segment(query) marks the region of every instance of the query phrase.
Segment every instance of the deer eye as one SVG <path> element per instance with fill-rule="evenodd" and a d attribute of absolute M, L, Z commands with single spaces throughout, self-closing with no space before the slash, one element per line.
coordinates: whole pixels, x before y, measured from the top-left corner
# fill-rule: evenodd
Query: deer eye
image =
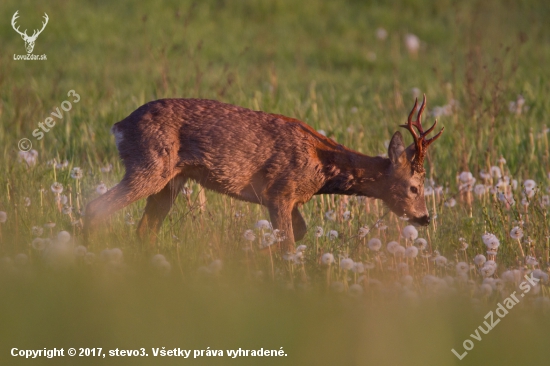
<path fill-rule="evenodd" d="M 418 190 L 417 187 L 413 186 L 411 186 L 410 189 L 413 194 L 418 194 Z"/>

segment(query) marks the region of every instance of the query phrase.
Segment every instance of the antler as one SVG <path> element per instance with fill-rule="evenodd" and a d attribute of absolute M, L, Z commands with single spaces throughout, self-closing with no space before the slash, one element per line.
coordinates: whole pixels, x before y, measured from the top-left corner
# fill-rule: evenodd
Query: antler
<path fill-rule="evenodd" d="M 41 30 L 35 30 L 30 38 L 37 38 L 40 33 L 44 30 L 48 22 L 49 18 L 47 14 L 45 13 L 46 14 L 42 17 L 45 19 L 45 22 L 42 22 L 43 26 Z"/>
<path fill-rule="evenodd" d="M 415 170 L 423 170 L 423 162 L 427 149 L 431 143 L 440 137 L 444 129 L 444 126 L 440 132 L 430 139 L 426 139 L 426 137 L 435 127 L 437 123 L 436 119 L 434 123 L 427 131 L 424 131 L 422 126 L 421 117 L 426 105 L 426 96 L 424 93 L 423 100 L 415 121 L 412 120 L 415 110 L 416 112 L 418 101 L 416 97 L 415 104 L 408 117 L 408 123 L 405 125 L 399 125 L 410 131 L 413 137 L 416 149 L 416 155 L 414 160 Z M 413 125 L 418 130 L 418 134 L 413 127 Z"/>
<path fill-rule="evenodd" d="M 26 30 L 23 32 L 19 31 L 19 27 L 18 25 L 16 29 L 16 19 L 19 18 L 18 13 L 18 11 L 16 11 L 12 18 L 11 23 L 12 26 L 15 31 L 22 36 L 28 37 L 27 33 L 26 35 Z"/>

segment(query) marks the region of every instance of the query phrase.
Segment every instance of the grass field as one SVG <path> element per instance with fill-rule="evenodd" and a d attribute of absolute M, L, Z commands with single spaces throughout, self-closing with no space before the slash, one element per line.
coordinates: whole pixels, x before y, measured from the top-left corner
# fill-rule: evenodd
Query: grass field
<path fill-rule="evenodd" d="M 544 364 L 548 356 L 546 335 L 549 324 L 550 158 L 549 142 L 550 93 L 550 3 L 542 1 L 320 1 L 161 1 L 148 3 L 51 1 L 41 2 L 5 0 L 0 7 L 0 149 L 0 364 L 132 364 L 234 364 L 353 365 Z M 124 173 L 109 127 L 146 102 L 165 97 L 207 98 L 298 118 L 350 148 L 369 155 L 387 154 L 387 143 L 421 94 L 426 93 L 431 120 L 437 118 L 446 133 L 431 147 L 427 162 L 426 201 L 435 222 L 407 239 L 402 235 L 407 225 L 378 202 L 358 197 L 317 196 L 302 209 L 309 228 L 302 251 L 288 256 L 260 254 L 260 246 L 271 239 L 269 229 L 256 228 L 259 220 L 269 219 L 266 209 L 210 192 L 193 183 L 179 197 L 163 227 L 158 245 L 153 249 L 140 247 L 134 232 L 145 202 L 135 203 L 116 214 L 98 229 L 89 248 L 81 247 L 81 213 L 86 203 L 117 183 Z M 149 357 L 88 357 L 23 360 L 9 355 L 12 349 L 70 348 L 146 349 Z M 526 274 L 540 280 L 497 326 L 478 341 L 470 336 L 493 310 L 517 289 Z M 50 21 L 37 39 L 33 54 L 47 54 L 47 61 L 16 61 L 13 56 L 26 54 L 23 41 L 9 22 L 18 9 L 20 30 L 38 28 L 45 12 Z M 153 348 L 224 351 L 224 357 L 153 357 Z M 288 356 L 228 358 L 227 349 L 280 350 Z M 50 116 L 56 123 L 39 139 L 32 134 Z M 20 153 L 18 141 L 28 138 L 35 152 Z M 464 352 L 467 338 L 475 347 L 461 360 L 450 351 Z M 383 248 L 375 250 L 372 239 L 380 239 Z M 62 117 L 51 117 L 59 107 Z"/>

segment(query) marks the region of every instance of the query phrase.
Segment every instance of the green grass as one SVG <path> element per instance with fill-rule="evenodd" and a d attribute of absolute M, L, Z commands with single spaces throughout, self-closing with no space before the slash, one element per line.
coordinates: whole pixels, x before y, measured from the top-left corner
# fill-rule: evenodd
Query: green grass
<path fill-rule="evenodd" d="M 480 236 L 488 230 L 500 239 L 497 278 L 506 269 L 522 266 L 517 243 L 508 234 L 520 218 L 533 244 L 523 242 L 523 250 L 537 258 L 541 269 L 548 268 L 548 208 L 535 203 L 548 193 L 550 165 L 547 131 L 549 116 L 550 5 L 542 1 L 337 1 L 166 1 L 144 4 L 127 2 L 5 1 L 0 9 L 2 49 L 0 59 L 0 206 L 9 219 L 0 226 L 0 258 L 26 253 L 30 262 L 23 266 L 3 260 L 0 273 L 0 364 L 17 363 L 8 353 L 11 348 L 73 347 L 134 348 L 168 347 L 225 349 L 284 348 L 288 355 L 284 360 L 264 358 L 263 364 L 419 364 L 424 365 L 498 363 L 541 364 L 545 355 L 544 336 L 548 321 L 544 312 L 531 312 L 532 306 L 514 310 L 461 361 L 452 354 L 481 322 L 488 309 L 494 309 L 499 295 L 484 297 L 459 285 L 458 295 L 434 299 L 421 283 L 423 274 L 454 275 L 454 263 L 487 251 Z M 79 209 L 98 194 L 94 190 L 101 181 L 111 188 L 124 174 L 109 127 L 149 100 L 168 97 L 208 98 L 299 118 L 349 147 L 370 155 L 386 154 L 385 143 L 404 121 L 413 103 L 413 87 L 427 94 L 429 111 L 456 100 L 459 106 L 438 120 L 446 133 L 432 146 L 426 166 L 429 178 L 448 190 L 441 197 L 428 199 L 430 210 L 437 210 L 437 223 L 418 233 L 450 261 L 447 269 L 415 263 L 414 277 L 421 303 L 405 302 L 392 285 L 400 276 L 378 267 L 368 275 L 385 283 L 381 294 L 368 287 L 359 299 L 327 290 L 327 269 L 319 264 L 320 253 L 347 254 L 356 261 L 375 261 L 375 256 L 364 247 L 367 239 L 398 240 L 403 223 L 392 215 L 386 216 L 387 234 L 374 229 L 364 240 L 355 235 L 362 225 L 374 226 L 384 208 L 338 197 L 317 197 L 302 209 L 310 230 L 302 243 L 308 246 L 303 266 L 257 253 L 243 251 L 243 232 L 268 215 L 265 209 L 207 191 L 205 211 L 197 209 L 200 187 L 192 183 L 191 206 L 181 194 L 165 223 L 155 253 L 163 253 L 172 266 L 168 276 L 158 276 L 150 262 L 151 252 L 140 247 L 126 217 L 139 221 L 144 202 L 127 207 L 99 229 L 89 250 L 97 255 L 96 263 L 87 265 L 80 260 L 63 270 L 50 269 L 44 255 L 32 248 L 32 227 L 55 222 L 54 230 L 45 229 L 44 238 L 66 229 L 80 242 Z M 470 204 L 460 192 L 456 174 L 470 170 L 480 183 L 480 170 L 488 170 L 502 156 L 506 158 L 505 172 L 521 184 L 514 194 L 517 204 L 510 209 L 488 194 Z M 50 23 L 37 39 L 34 54 L 47 54 L 48 61 L 13 61 L 13 54 L 25 54 L 23 42 L 8 22 L 17 9 L 22 30 L 37 28 L 45 11 Z M 33 129 L 68 98 L 68 90 L 75 90 L 82 99 L 39 141 L 32 137 Z M 39 154 L 36 166 L 18 162 L 18 140 L 28 137 Z M 50 187 L 55 181 L 62 183 L 75 211 L 70 216 L 60 211 Z M 522 180 L 534 179 L 540 189 L 527 209 L 520 204 Z M 99 257 L 104 248 L 122 248 L 125 264 L 113 267 Z M 181 363 L 181 359 L 103 359 L 104 364 Z M 410 32 L 423 41 L 417 57 L 408 53 L 403 39 Z M 28 364 L 97 364 L 95 359 L 65 359 L 50 361 L 39 359 Z M 347 277 L 335 264 L 329 270 L 330 281 L 355 282 L 358 276 Z M 339 240 L 315 239 L 314 227 L 339 231 Z M 520 114 L 510 112 L 508 105 L 522 94 L 527 108 Z M 350 221 L 325 219 L 326 210 L 353 213 Z M 219 258 L 224 267 L 217 275 L 204 275 L 204 267 Z M 85 176 L 78 182 L 70 177 L 72 167 L 82 167 Z M 55 169 L 46 162 L 68 160 L 67 169 Z M 215 363 L 259 363 L 251 357 L 232 362 L 225 358 Z M 388 30 L 387 40 L 376 39 L 377 27 Z M 471 277 L 478 287 L 483 278 L 473 269 Z M 465 252 L 459 250 L 461 236 L 470 244 Z M 444 205 L 451 197 L 459 202 L 453 208 Z M 194 364 L 212 364 L 212 359 L 196 359 Z M 479 308 L 471 305 L 471 298 L 480 300 Z M 99 169 L 112 163 L 109 174 Z"/>

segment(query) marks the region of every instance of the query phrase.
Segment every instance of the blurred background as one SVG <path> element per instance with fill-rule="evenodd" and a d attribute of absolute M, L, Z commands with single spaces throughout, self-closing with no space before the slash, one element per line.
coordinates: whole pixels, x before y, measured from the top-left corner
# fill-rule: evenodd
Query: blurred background
<path fill-rule="evenodd" d="M 0 232 L 1 256 L 10 256 L 22 250 L 30 254 L 31 226 L 52 221 L 74 233 L 69 220 L 54 208 L 24 208 L 24 197 L 42 203 L 42 190 L 57 180 L 67 186 L 71 180 L 68 171 L 55 172 L 46 165 L 47 160 L 68 161 L 69 167 L 82 167 L 86 173 L 81 187 L 82 203 L 93 197 L 99 180 L 112 187 L 124 173 L 109 128 L 144 103 L 161 98 L 207 98 L 298 118 L 350 148 L 371 155 L 385 154 L 387 141 L 404 121 L 417 96 L 427 95 L 430 120 L 438 118 L 446 133 L 433 145 L 427 164 L 428 177 L 451 190 L 457 190 L 456 174 L 463 170 L 478 172 L 505 156 L 508 171 L 519 179 L 549 179 L 548 133 L 550 74 L 550 3 L 546 1 L 444 0 L 359 1 L 283 0 L 111 2 L 107 1 L 47 1 L 4 0 L 0 6 L 0 210 L 8 211 L 8 220 Z M 547 314 L 516 308 L 460 362 L 450 348 L 463 352 L 462 344 L 495 306 L 491 303 L 472 307 L 468 298 L 429 299 L 416 305 L 380 293 L 366 302 L 317 290 L 308 292 L 244 276 L 238 250 L 224 259 L 222 276 L 203 278 L 195 274 L 205 252 L 224 241 L 224 200 L 208 196 L 214 217 L 207 226 L 193 216 L 182 247 L 168 245 L 172 230 L 166 228 L 164 248 L 180 261 L 175 276 L 158 277 L 142 257 L 120 215 L 114 222 L 121 227 L 94 248 L 121 246 L 132 267 L 123 271 L 83 267 L 52 271 L 42 268 L 0 272 L 0 363 L 37 365 L 124 364 L 230 364 L 354 365 L 543 364 L 547 361 Z M 10 348 L 92 347 L 137 349 L 160 347 L 193 349 L 285 349 L 287 358 L 202 359 L 186 360 L 171 358 L 74 358 L 22 360 L 9 357 Z M 462 220 L 473 212 L 468 206 L 442 220 L 439 236 L 441 251 L 451 248 L 463 232 L 472 233 L 484 226 L 482 207 L 477 210 L 480 221 Z M 38 37 L 33 54 L 47 54 L 47 61 L 16 61 L 13 56 L 26 54 L 23 41 L 9 23 L 17 10 L 20 29 L 38 29 L 46 12 L 50 21 Z M 82 99 L 39 141 L 31 137 L 38 124 L 67 99 L 68 90 L 75 90 Z M 39 154 L 36 170 L 18 162 L 17 141 L 28 137 Z M 545 215 L 537 227 L 542 241 L 548 226 Z M 125 212 L 138 220 L 143 202 Z M 250 208 L 250 222 L 262 216 L 262 210 Z M 113 165 L 114 176 L 104 176 L 99 168 Z M 243 225 L 230 234 L 229 238 L 241 238 Z M 314 212 L 305 213 L 309 222 L 315 222 Z"/>

